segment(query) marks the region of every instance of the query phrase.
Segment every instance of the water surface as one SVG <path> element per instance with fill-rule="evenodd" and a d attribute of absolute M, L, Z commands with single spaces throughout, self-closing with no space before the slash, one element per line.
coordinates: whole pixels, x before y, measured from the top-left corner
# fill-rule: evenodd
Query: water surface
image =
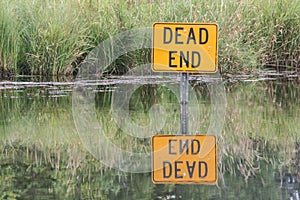
<path fill-rule="evenodd" d="M 222 131 L 218 136 L 219 160 L 219 177 L 218 184 L 214 186 L 202 185 L 153 185 L 151 178 L 151 173 L 137 174 L 125 173 L 105 166 L 84 147 L 75 126 L 72 111 L 72 97 L 74 86 L 74 80 L 42 80 L 38 78 L 24 77 L 0 81 L 0 152 L 0 199 L 299 199 L 300 163 L 300 147 L 299 142 L 300 122 L 300 96 L 299 81 L 293 77 L 285 78 L 272 77 L 266 78 L 257 78 L 241 77 L 229 79 L 224 81 L 227 103 L 225 121 Z M 164 112 L 168 114 L 159 132 L 170 134 L 176 134 L 179 130 L 179 101 L 175 94 L 162 84 L 167 83 L 177 87 L 179 78 L 175 76 L 168 79 L 156 77 L 144 77 L 126 79 L 117 77 L 105 77 L 96 81 L 90 80 L 87 87 L 92 87 L 95 97 L 96 116 L 106 135 L 117 146 L 125 150 L 135 152 L 151 152 L 150 138 L 136 138 L 126 132 L 135 130 L 120 126 L 112 114 L 111 105 L 115 90 L 126 84 L 139 84 L 139 88 L 132 94 L 129 104 L 129 117 L 131 121 L 142 126 L 147 126 L 151 121 L 152 105 L 157 104 L 164 106 Z M 191 109 L 198 107 L 200 119 L 190 119 L 190 130 L 198 134 L 205 134 L 210 124 L 211 96 L 205 78 L 197 77 L 191 77 L 191 87 L 196 93 L 199 105 L 191 105 Z M 159 116 L 155 116 L 159 120 Z"/>

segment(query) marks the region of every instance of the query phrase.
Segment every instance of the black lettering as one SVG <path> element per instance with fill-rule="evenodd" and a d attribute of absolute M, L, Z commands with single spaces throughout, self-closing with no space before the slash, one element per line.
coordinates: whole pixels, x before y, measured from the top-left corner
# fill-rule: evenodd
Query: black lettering
<path fill-rule="evenodd" d="M 200 28 L 199 31 L 199 44 L 206 44 L 208 41 L 208 30 L 205 28 Z"/>
<path fill-rule="evenodd" d="M 198 173 L 199 178 L 205 178 L 207 176 L 208 172 L 208 168 L 207 163 L 203 161 L 199 161 L 198 166 L 199 167 L 198 170 L 199 175 Z M 202 170 L 202 164 L 204 168 L 204 173 Z"/>
<path fill-rule="evenodd" d="M 169 51 L 169 67 L 175 67 L 176 69 L 177 65 L 173 65 L 172 62 L 172 60 L 175 60 L 175 56 L 171 55 L 174 54 L 176 54 L 178 52 L 176 51 Z"/>
<path fill-rule="evenodd" d="M 200 58 L 200 53 L 196 51 L 192 51 L 192 68 L 196 68 L 200 66 L 201 56 Z"/>
<path fill-rule="evenodd" d="M 191 142 L 191 153 L 192 155 L 196 155 L 196 154 L 200 153 L 200 141 L 195 139 L 194 138 Z"/>
<path fill-rule="evenodd" d="M 172 173 L 172 166 L 170 162 L 166 161 L 164 161 L 163 164 L 163 176 L 164 178 L 168 178 L 171 177 Z M 169 167 L 169 172 L 167 175 L 167 171 L 166 168 Z"/>
<path fill-rule="evenodd" d="M 194 43 L 195 44 L 196 44 L 196 40 L 193 28 L 190 28 L 190 29 L 188 36 L 187 43 L 188 45 L 191 39 Z"/>
<path fill-rule="evenodd" d="M 183 60 L 186 67 L 188 67 L 189 63 L 189 52 L 187 52 L 186 58 L 183 52 L 181 50 L 180 53 L 180 66 L 182 69 L 183 64 Z"/>
<path fill-rule="evenodd" d="M 182 35 L 179 33 L 179 31 L 185 29 L 182 27 L 176 27 L 175 30 L 175 44 L 183 44 L 183 41 L 179 41 L 179 37 Z"/>
<path fill-rule="evenodd" d="M 180 148 L 180 152 L 179 150 L 180 154 L 184 153 L 184 149 L 186 149 L 186 153 L 187 155 L 189 151 L 188 150 L 188 140 L 182 141 L 184 140 L 180 140 L 180 146 L 179 144 Z"/>
<path fill-rule="evenodd" d="M 172 151 L 173 145 L 172 147 L 172 142 L 176 141 L 178 140 L 169 140 L 169 154 L 176 155 L 176 152 L 172 152 Z"/>
<path fill-rule="evenodd" d="M 193 161 L 192 165 L 189 165 L 189 161 L 186 161 L 187 169 L 188 169 L 189 177 L 192 178 L 193 176 L 194 171 L 195 167 L 196 161 Z"/>
<path fill-rule="evenodd" d="M 163 42 L 165 44 L 170 44 L 172 40 L 172 29 L 168 27 L 164 27 Z M 167 31 L 169 34 L 169 38 L 167 38 Z"/>
<path fill-rule="evenodd" d="M 178 174 L 178 172 L 182 171 L 180 170 L 182 169 L 178 168 L 178 165 L 183 163 L 183 161 L 175 161 L 174 164 L 175 178 L 179 178 L 177 179 L 182 178 L 183 178 L 183 176 Z"/>

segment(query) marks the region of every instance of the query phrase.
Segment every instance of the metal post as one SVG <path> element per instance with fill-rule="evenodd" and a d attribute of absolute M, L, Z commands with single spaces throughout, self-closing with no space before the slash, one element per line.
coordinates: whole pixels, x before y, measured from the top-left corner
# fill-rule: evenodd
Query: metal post
<path fill-rule="evenodd" d="M 183 134 L 188 134 L 188 98 L 189 80 L 189 74 L 187 73 L 181 73 L 180 86 L 180 133 Z"/>
<path fill-rule="evenodd" d="M 180 76 L 180 133 L 184 135 L 188 134 L 188 98 L 189 80 L 189 74 L 187 73 L 181 73 Z M 175 191 L 176 199 L 179 199 L 179 195 L 178 190 L 179 185 L 175 184 Z"/>

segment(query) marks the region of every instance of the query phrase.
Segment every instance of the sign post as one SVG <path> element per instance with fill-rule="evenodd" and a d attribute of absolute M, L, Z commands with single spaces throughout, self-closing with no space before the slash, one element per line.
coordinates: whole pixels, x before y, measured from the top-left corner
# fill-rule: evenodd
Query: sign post
<path fill-rule="evenodd" d="M 188 102 L 189 78 L 189 74 L 187 73 L 181 73 L 180 82 L 180 133 L 184 135 L 188 134 Z"/>
<path fill-rule="evenodd" d="M 189 73 L 215 73 L 218 71 L 217 60 L 217 38 L 218 26 L 214 23 L 165 23 L 154 23 L 153 28 L 152 69 L 156 72 L 180 72 L 180 131 L 181 135 L 156 135 L 152 137 L 152 149 L 153 153 L 152 162 L 152 181 L 159 184 L 164 183 L 187 184 L 195 183 L 200 184 L 215 184 L 217 181 L 217 154 L 216 137 L 212 135 L 189 135 L 188 124 L 188 107 L 189 85 Z"/>

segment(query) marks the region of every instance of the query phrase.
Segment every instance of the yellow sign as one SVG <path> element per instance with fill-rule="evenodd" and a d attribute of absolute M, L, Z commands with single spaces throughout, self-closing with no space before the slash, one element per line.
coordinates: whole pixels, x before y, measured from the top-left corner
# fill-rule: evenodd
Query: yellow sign
<path fill-rule="evenodd" d="M 217 156 L 216 137 L 211 135 L 156 135 L 152 137 L 152 149 L 153 153 L 152 162 L 152 179 L 154 183 L 159 184 L 166 183 L 187 184 L 191 183 L 208 184 L 215 184 L 217 181 Z"/>
<path fill-rule="evenodd" d="M 154 23 L 153 28 L 153 42 L 152 55 L 153 71 L 177 71 L 181 72 L 204 73 L 214 73 L 218 71 L 217 64 L 217 40 L 218 26 L 214 23 Z"/>

